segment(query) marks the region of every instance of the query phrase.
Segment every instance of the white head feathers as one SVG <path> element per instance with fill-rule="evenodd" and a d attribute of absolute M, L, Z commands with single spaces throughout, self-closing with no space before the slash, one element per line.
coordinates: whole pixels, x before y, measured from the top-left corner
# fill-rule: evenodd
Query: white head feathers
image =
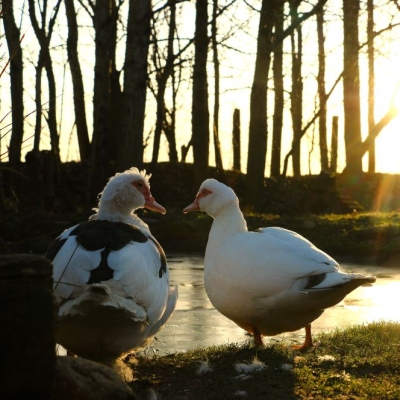
<path fill-rule="evenodd" d="M 112 177 L 111 177 L 103 190 L 98 196 L 99 206 L 101 202 L 108 201 L 112 200 L 123 188 L 126 183 L 139 180 L 143 180 L 150 189 L 150 184 L 149 180 L 152 174 L 146 174 L 146 170 L 139 171 L 139 168 L 133 167 L 121 173 L 117 173 Z"/>

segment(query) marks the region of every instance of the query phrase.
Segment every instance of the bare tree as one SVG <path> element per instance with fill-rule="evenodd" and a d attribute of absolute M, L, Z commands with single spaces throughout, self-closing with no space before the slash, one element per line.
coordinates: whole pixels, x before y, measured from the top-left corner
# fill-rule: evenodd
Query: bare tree
<path fill-rule="evenodd" d="M 302 138 L 308 130 L 315 122 L 319 117 L 321 112 L 320 108 L 314 115 L 311 119 L 303 128 L 300 135 L 299 136 L 296 140 L 296 142 L 292 143 L 292 147 L 290 151 L 286 154 L 284 161 L 284 164 L 282 173 L 282 177 L 286 176 L 288 165 L 288 161 L 289 159 L 293 154 L 295 148 L 300 145 L 300 142 Z M 333 92 L 338 83 L 340 82 L 343 76 L 343 72 L 341 73 L 340 73 L 335 82 L 332 86 L 330 90 L 326 95 L 326 100 L 327 102 L 329 98 Z"/>
<path fill-rule="evenodd" d="M 359 151 L 361 144 L 360 96 L 359 54 L 358 24 L 359 6 L 359 0 L 343 0 L 343 13 L 344 41 L 343 45 L 344 55 L 343 59 L 344 63 L 343 73 L 344 107 L 344 131 L 346 162 L 346 169 L 350 174 L 359 175 L 362 171 L 362 158 Z"/>
<path fill-rule="evenodd" d="M 115 118 L 112 105 L 113 101 L 113 77 L 116 73 L 115 68 L 116 33 L 117 25 L 118 11 L 115 0 L 97 0 L 94 4 L 90 1 L 94 29 L 95 33 L 95 56 L 94 79 L 93 110 L 93 135 L 92 135 L 90 172 L 89 176 L 90 182 L 90 195 L 93 200 L 102 188 L 109 177 L 115 172 L 116 154 L 118 139 L 118 135 L 120 131 L 119 126 L 113 126 L 112 122 Z"/>
<path fill-rule="evenodd" d="M 90 144 L 87 124 L 85 103 L 84 96 L 84 88 L 82 75 L 78 53 L 78 28 L 75 8 L 73 0 L 64 0 L 66 15 L 68 23 L 68 28 L 67 49 L 69 65 L 71 73 L 73 88 L 73 95 L 76 127 L 81 161 L 85 162 L 89 161 L 90 153 Z"/>
<path fill-rule="evenodd" d="M 391 102 L 388 109 L 386 113 L 369 131 L 368 135 L 365 140 L 360 143 L 359 152 L 359 157 L 361 158 L 374 146 L 375 140 L 378 136 L 381 131 L 397 116 L 399 112 L 398 108 L 395 104 L 394 100 L 400 87 L 400 84 L 398 84 L 395 89 L 392 98 Z M 345 166 L 343 173 L 353 173 L 353 168 L 352 164 Z"/>
<path fill-rule="evenodd" d="M 272 45 L 272 34 L 277 7 L 279 0 L 263 0 L 261 6 L 257 45 L 257 51 L 254 76 L 251 90 L 250 107 L 250 119 L 247 170 L 247 181 L 246 192 L 248 203 L 254 205 L 256 209 L 260 209 L 263 202 L 264 173 L 266 158 L 267 128 L 267 87 L 268 77 L 271 59 Z"/>
<path fill-rule="evenodd" d="M 124 74 L 124 122 L 122 133 L 120 169 L 128 168 L 133 165 L 140 167 L 143 165 L 143 158 L 144 144 L 143 137 L 145 113 L 147 81 L 148 77 L 147 66 L 151 27 L 152 10 L 151 9 L 151 0 L 143 0 L 141 1 L 129 0 L 129 7 Z"/>
<path fill-rule="evenodd" d="M 207 32 L 208 24 L 208 0 L 196 0 L 195 46 L 195 57 L 193 69 L 192 120 L 192 142 L 195 171 L 195 183 L 199 185 L 203 180 L 207 178 L 208 172 L 209 144 L 209 119 L 208 96 L 207 67 L 207 62 L 208 44 L 209 40 Z"/>
<path fill-rule="evenodd" d="M 302 0 L 291 0 L 289 3 L 292 22 L 296 27 L 291 34 L 292 60 L 292 80 L 291 103 L 291 110 L 293 130 L 293 143 L 296 143 L 301 135 L 303 114 L 303 91 L 302 68 L 302 49 L 303 45 L 302 32 L 302 28 L 298 21 L 299 17 L 298 8 Z M 300 177 L 301 173 L 301 145 L 293 147 L 292 162 L 294 177 Z"/>
<path fill-rule="evenodd" d="M 326 172 L 329 170 L 328 159 L 327 132 L 327 100 L 325 84 L 325 58 L 326 60 L 325 49 L 324 24 L 324 10 L 322 9 L 316 13 L 317 25 L 318 49 L 318 74 L 317 78 L 320 109 L 319 122 L 319 138 L 320 158 L 321 170 Z"/>
<path fill-rule="evenodd" d="M 368 62 L 368 128 L 370 132 L 375 125 L 375 118 L 374 114 L 375 108 L 375 73 L 374 60 L 375 56 L 374 43 L 374 4 L 373 0 L 367 0 L 367 12 L 368 16 L 367 25 L 367 42 L 368 50 L 367 48 Z M 375 140 L 371 144 L 368 154 L 369 154 L 368 161 L 368 172 L 375 172 Z"/>
<path fill-rule="evenodd" d="M 248 202 L 255 205 L 255 209 L 260 209 L 263 202 L 263 196 L 264 173 L 266 156 L 267 132 L 267 84 L 272 51 L 273 25 L 274 27 L 277 14 L 277 7 L 282 0 L 263 0 L 261 7 L 259 29 L 257 43 L 257 51 L 255 69 L 250 99 L 250 115 L 249 138 L 247 167 L 246 194 Z M 295 24 L 291 24 L 282 34 L 282 40 L 293 32 L 297 26 L 314 14 L 325 4 L 327 0 L 319 0 L 309 12 L 304 13 L 297 20 Z M 292 152 L 300 143 L 301 134 L 299 135 L 299 140 L 292 144 Z"/>
<path fill-rule="evenodd" d="M 282 40 L 284 24 L 284 2 L 282 2 L 278 5 L 275 24 L 275 33 L 274 35 L 276 43 L 274 50 L 273 67 L 274 93 L 274 103 L 273 126 L 271 157 L 271 172 L 270 170 L 271 177 L 277 177 L 280 175 L 281 159 L 281 146 L 283 122 L 284 98 L 283 65 L 283 40 Z"/>
<path fill-rule="evenodd" d="M 160 66 L 158 60 L 160 58 L 158 52 L 158 42 L 156 34 L 156 29 L 153 30 L 153 49 L 153 64 L 157 67 L 156 80 L 158 85 L 158 89 L 156 95 L 157 108 L 152 159 L 152 171 L 154 171 L 156 167 L 159 155 L 161 134 L 164 131 L 168 140 L 170 157 L 173 161 L 177 161 L 177 154 L 175 138 L 175 132 L 171 130 L 167 121 L 165 98 L 165 94 L 167 87 L 167 82 L 174 73 L 174 63 L 175 59 L 174 50 L 174 42 L 176 26 L 176 4 L 175 0 L 167 0 L 167 6 L 170 11 L 168 29 L 168 37 L 167 54 L 164 66 Z"/>
<path fill-rule="evenodd" d="M 223 179 L 223 166 L 221 153 L 221 149 L 219 137 L 219 119 L 220 97 L 220 65 L 218 52 L 217 33 L 218 0 L 213 0 L 213 10 L 211 28 L 211 38 L 213 59 L 214 71 L 214 102 L 213 125 L 213 132 L 214 146 L 216 167 L 218 172 Z"/>
<path fill-rule="evenodd" d="M 40 8 L 40 26 L 36 14 L 36 6 L 34 0 L 28 0 L 29 8 L 29 14 L 32 25 L 40 46 L 39 57 L 36 69 L 36 96 L 35 100 L 37 109 L 36 116 L 34 151 L 39 151 L 40 133 L 42 129 L 41 122 L 42 111 L 43 111 L 41 96 L 41 87 L 42 83 L 41 76 L 43 67 L 46 71 L 49 94 L 49 99 L 47 109 L 47 124 L 49 128 L 50 134 L 52 154 L 57 167 L 61 164 L 59 145 L 59 136 L 57 128 L 56 107 L 56 85 L 50 52 L 50 41 L 54 30 L 54 26 L 60 6 L 61 0 L 57 1 L 56 5 L 53 9 L 53 13 L 49 20 L 47 27 L 47 14 L 49 10 L 48 1 L 46 0 L 39 4 Z"/>
<path fill-rule="evenodd" d="M 12 123 L 12 130 L 9 148 L 9 158 L 10 166 L 17 169 L 19 168 L 21 156 L 21 149 L 24 131 L 23 81 L 23 70 L 22 51 L 20 43 L 21 39 L 20 31 L 16 24 L 14 17 L 14 7 L 13 0 L 3 0 L 2 5 L 3 20 L 10 62 L 10 85 L 11 91 Z"/>

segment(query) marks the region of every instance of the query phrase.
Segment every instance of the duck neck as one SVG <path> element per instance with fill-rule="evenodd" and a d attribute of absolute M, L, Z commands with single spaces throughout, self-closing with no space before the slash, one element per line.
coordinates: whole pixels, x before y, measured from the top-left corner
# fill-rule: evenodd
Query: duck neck
<path fill-rule="evenodd" d="M 247 224 L 241 211 L 238 207 L 232 207 L 222 211 L 215 216 L 209 235 L 206 252 L 206 256 L 213 253 L 214 249 L 218 248 L 226 239 L 229 236 L 239 233 L 248 232 Z"/>
<path fill-rule="evenodd" d="M 109 215 L 116 214 L 114 215 L 124 216 L 128 216 L 130 215 L 132 211 L 132 207 L 127 206 L 124 204 L 114 200 L 112 201 L 106 201 L 100 202 L 98 212 L 98 214 Z"/>
<path fill-rule="evenodd" d="M 148 225 L 143 221 L 130 209 L 121 209 L 121 207 L 117 207 L 114 203 L 110 202 L 106 203 L 102 203 L 97 210 L 96 214 L 92 215 L 90 218 L 91 220 L 95 219 L 106 220 L 112 222 L 121 222 L 134 225 L 138 228 L 144 233 L 148 236 L 152 236 L 151 235 Z"/>

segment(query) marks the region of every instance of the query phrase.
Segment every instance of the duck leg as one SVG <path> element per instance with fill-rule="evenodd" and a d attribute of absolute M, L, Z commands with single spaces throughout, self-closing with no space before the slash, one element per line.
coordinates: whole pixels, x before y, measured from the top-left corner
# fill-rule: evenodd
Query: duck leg
<path fill-rule="evenodd" d="M 305 340 L 303 344 L 301 345 L 292 345 L 293 349 L 300 351 L 306 350 L 307 349 L 313 346 L 312 336 L 311 331 L 311 324 L 309 324 L 305 326 Z"/>
<path fill-rule="evenodd" d="M 253 336 L 255 344 L 256 347 L 260 347 L 263 346 L 263 343 L 260 331 L 257 328 L 253 327 Z"/>
<path fill-rule="evenodd" d="M 68 349 L 66 352 L 67 356 L 74 357 L 76 357 L 76 355 L 70 351 Z"/>

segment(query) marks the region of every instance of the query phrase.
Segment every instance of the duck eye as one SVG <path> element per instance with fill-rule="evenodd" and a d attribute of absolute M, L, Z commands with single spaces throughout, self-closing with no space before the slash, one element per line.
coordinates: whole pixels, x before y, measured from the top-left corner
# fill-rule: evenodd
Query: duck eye
<path fill-rule="evenodd" d="M 144 182 L 140 181 L 135 181 L 131 183 L 133 184 L 132 185 L 138 189 L 139 190 L 141 190 L 144 186 Z"/>

